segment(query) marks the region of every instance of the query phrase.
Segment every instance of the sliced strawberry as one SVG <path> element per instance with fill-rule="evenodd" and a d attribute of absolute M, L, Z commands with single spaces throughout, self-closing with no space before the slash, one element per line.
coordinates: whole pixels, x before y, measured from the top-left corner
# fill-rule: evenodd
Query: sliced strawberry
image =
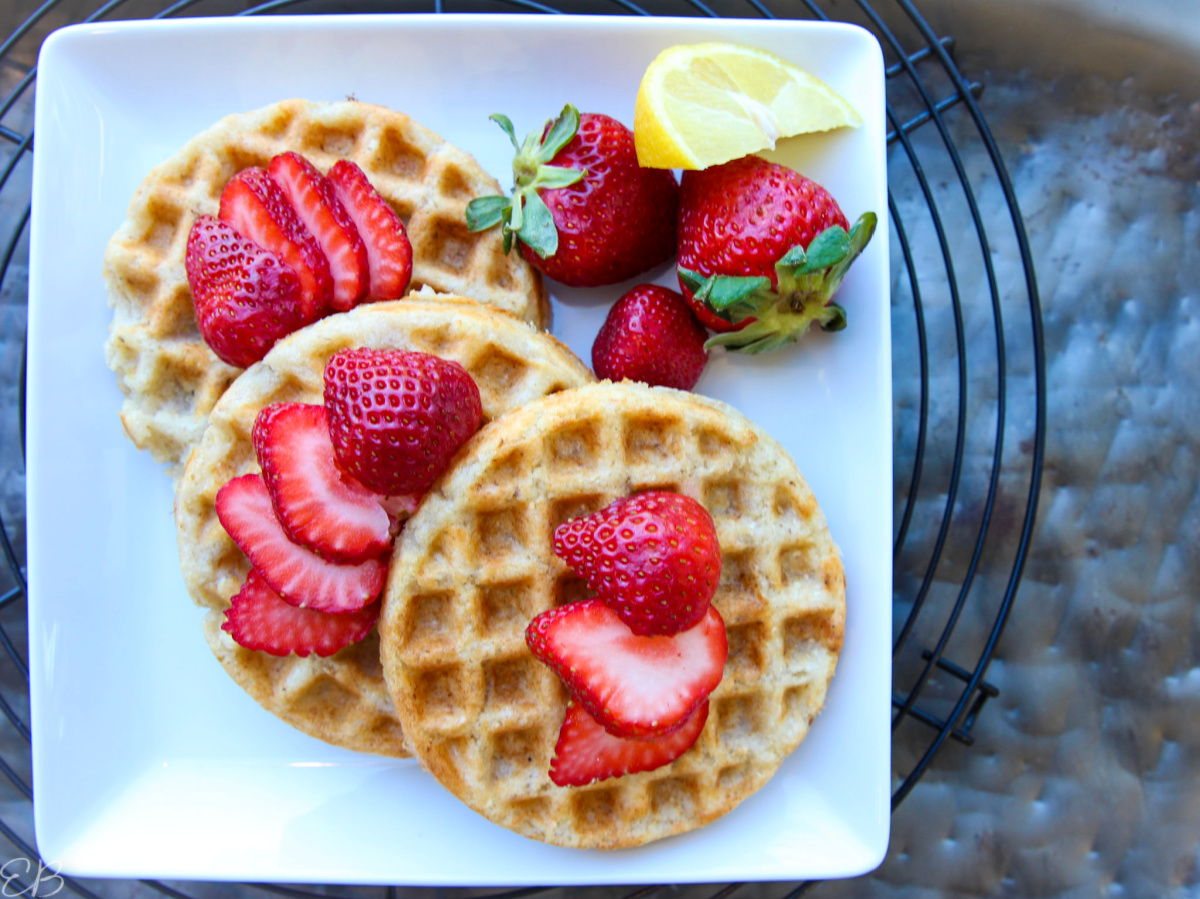
<path fill-rule="evenodd" d="M 674 761 L 694 744 L 707 721 L 708 703 L 706 699 L 685 721 L 681 727 L 666 736 L 642 740 L 623 739 L 606 732 L 582 706 L 570 700 L 550 766 L 549 775 L 552 782 L 560 786 L 583 786 L 609 778 L 656 769 Z"/>
<path fill-rule="evenodd" d="M 670 636 L 639 636 L 634 634 L 604 602 L 594 599 L 571 603 L 540 614 L 528 626 L 525 639 L 534 656 L 552 668 L 583 707 L 613 736 L 635 739 L 662 736 L 676 730 L 718 685 L 722 676 L 728 648 L 724 621 L 711 605 L 702 621 L 690 629 Z"/>
<path fill-rule="evenodd" d="M 267 168 L 271 177 L 281 188 L 301 221 L 316 239 L 328 262 L 332 279 L 331 306 L 338 311 L 346 311 L 368 295 L 369 273 L 367 250 L 353 221 L 336 195 L 332 184 L 305 158 L 293 151 L 275 156 Z"/>
<path fill-rule="evenodd" d="M 207 344 L 220 359 L 235 367 L 246 367 L 260 360 L 276 341 L 303 325 L 299 297 L 300 288 L 296 273 L 276 256 L 242 236 L 231 226 L 211 216 L 199 215 L 189 233 L 185 257 L 185 268 L 198 326 Z"/>
<path fill-rule="evenodd" d="M 360 168 L 350 160 L 339 160 L 326 174 L 337 196 L 349 214 L 366 246 L 370 275 L 370 296 L 376 300 L 397 299 L 404 295 L 412 275 L 412 249 L 403 223 L 388 203 L 379 195 Z"/>
<path fill-rule="evenodd" d="M 283 191 L 270 177 L 265 169 L 255 167 L 243 170 L 227 183 L 221 195 L 219 217 L 257 245 L 274 253 L 294 270 L 300 279 L 302 312 L 305 324 L 310 323 L 325 314 L 329 304 L 331 284 L 329 265 L 316 239 L 305 227 L 293 209 Z"/>
<path fill-rule="evenodd" d="M 252 568 L 240 592 L 234 596 L 222 627 L 241 646 L 279 656 L 294 654 L 305 657 L 314 652 L 319 656 L 329 656 L 346 646 L 365 638 L 377 620 L 381 606 L 379 602 L 372 603 L 355 612 L 340 614 L 333 614 L 298 608 L 283 601 L 271 588 L 258 572 Z"/>
<path fill-rule="evenodd" d="M 253 443 L 277 519 L 290 539 L 333 561 L 355 562 L 378 557 L 391 548 L 390 518 L 380 502 L 384 499 L 341 471 L 336 464 L 324 406 L 277 402 L 266 407 L 258 415 L 252 430 Z"/>
<path fill-rule="evenodd" d="M 350 612 L 360 609 L 378 598 L 386 580 L 387 561 L 373 559 L 351 565 L 336 564 L 291 541 L 275 516 L 269 493 L 260 475 L 245 475 L 229 481 L 216 495 L 216 511 L 221 524 L 275 592 L 292 605 L 324 612 Z"/>

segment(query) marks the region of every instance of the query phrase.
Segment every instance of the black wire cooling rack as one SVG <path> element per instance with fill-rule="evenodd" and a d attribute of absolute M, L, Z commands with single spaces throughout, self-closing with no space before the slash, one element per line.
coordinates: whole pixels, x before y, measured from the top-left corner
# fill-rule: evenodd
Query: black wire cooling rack
<path fill-rule="evenodd" d="M 48 895 L 55 886 L 83 895 L 212 895 L 214 885 L 38 880 L 32 831 L 23 500 L 24 351 L 33 95 L 38 47 L 49 32 L 66 24 L 131 18 L 288 13 L 442 12 L 570 13 L 832 19 L 854 22 L 872 30 L 884 48 L 888 79 L 889 209 L 892 226 L 892 285 L 895 537 L 894 626 L 893 809 L 912 791 L 948 741 L 971 746 L 973 724 L 996 689 L 984 676 L 1017 593 L 1035 521 L 1045 439 L 1045 371 L 1041 314 L 1031 253 L 1013 186 L 977 99 L 984 89 L 957 68 L 953 38 L 936 34 L 910 0 L 717 0 L 656 3 L 651 11 L 629 0 L 584 0 L 549 4 L 525 0 L 436 0 L 411 2 L 276 0 L 252 6 L 232 0 L 106 0 L 48 0 L 35 7 L 26 0 L 7 0 L 16 10 L 0 14 L 0 33 L 13 28 L 0 47 L 0 396 L 8 413 L 0 423 L 0 536 L 5 562 L 0 571 L 0 833 L 12 847 L 5 857 L 25 864 L 3 867 L 4 895 Z M 242 889 L 289 896 L 413 894 L 397 888 L 302 888 L 258 884 Z M 727 899 L 741 884 L 701 888 L 708 899 Z M 790 899 L 813 884 L 786 884 L 779 894 Z M 542 890 L 518 890 L 488 897 L 512 899 Z M 638 899 L 661 887 L 645 887 L 624 896 Z"/>

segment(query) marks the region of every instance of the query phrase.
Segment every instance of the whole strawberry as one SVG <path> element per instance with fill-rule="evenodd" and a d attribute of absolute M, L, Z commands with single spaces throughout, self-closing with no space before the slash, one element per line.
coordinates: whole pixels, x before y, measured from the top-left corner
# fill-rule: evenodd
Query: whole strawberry
<path fill-rule="evenodd" d="M 304 324 L 300 298 L 300 283 L 295 271 L 272 253 L 261 248 L 241 235 L 231 226 L 211 216 L 201 214 L 193 223 L 186 246 L 185 267 L 198 326 L 207 344 L 220 359 L 235 367 L 247 367 L 261 359 L 276 341 Z"/>
<path fill-rule="evenodd" d="M 722 333 L 708 340 L 708 347 L 719 345 L 755 354 L 799 339 L 814 321 L 825 330 L 840 330 L 847 324 L 844 310 L 831 300 L 849 267 L 870 240 L 876 225 L 875 213 L 864 213 L 851 229 L 834 198 L 817 183 L 785 167 L 752 155 L 701 171 L 685 171 L 681 185 L 678 237 L 678 274 L 683 291 L 703 324 Z"/>
<path fill-rule="evenodd" d="M 425 492 L 461 445 L 478 429 L 483 419 L 480 393 L 469 373 L 459 363 L 416 352 L 351 348 L 334 353 L 324 371 L 324 402 L 337 465 L 372 491 L 390 496 Z"/>
<path fill-rule="evenodd" d="M 628 279 L 669 259 L 674 254 L 678 186 L 671 171 L 641 168 L 638 164 L 632 131 L 605 114 L 581 113 L 568 104 L 557 119 L 518 144 L 511 121 L 501 114 L 491 116 L 509 136 L 515 148 L 513 197 L 478 197 L 467 206 L 467 225 L 474 232 L 502 224 L 506 253 L 515 236 L 526 259 L 548 277 L 572 286 L 600 286 Z"/>
<path fill-rule="evenodd" d="M 696 384 L 709 357 L 704 347 L 707 333 L 680 294 L 665 287 L 645 284 L 634 287 L 613 305 L 593 344 L 592 353 L 593 369 L 599 378 L 616 381 L 628 379 L 654 385 L 689 390 Z"/>
<path fill-rule="evenodd" d="M 620 499 L 592 515 L 566 521 L 554 530 L 553 551 L 564 560 L 636 635 L 667 635 L 689 629 L 703 618 L 720 581 L 721 555 L 712 518 L 701 504 L 687 496 L 663 491 L 655 491 Z"/>

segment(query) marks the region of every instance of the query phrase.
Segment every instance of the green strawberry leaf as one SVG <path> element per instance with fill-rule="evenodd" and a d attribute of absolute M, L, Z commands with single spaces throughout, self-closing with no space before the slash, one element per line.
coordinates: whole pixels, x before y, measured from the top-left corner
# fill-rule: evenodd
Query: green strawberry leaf
<path fill-rule="evenodd" d="M 513 195 L 508 227 L 514 232 L 519 234 L 524 222 L 524 214 L 525 196 L 522 192 L 518 191 Z"/>
<path fill-rule="evenodd" d="M 559 151 L 569 143 L 576 135 L 580 122 L 579 112 L 573 105 L 567 104 L 549 129 L 537 150 L 535 157 L 536 161 L 541 164 L 549 163 Z"/>
<path fill-rule="evenodd" d="M 536 176 L 529 186 L 534 188 L 555 189 L 569 186 L 578 182 L 587 174 L 586 170 L 580 170 L 548 165 L 541 165 L 538 170 Z"/>
<path fill-rule="evenodd" d="M 849 234 L 850 254 L 851 259 L 856 258 L 869 242 L 877 227 L 877 216 L 872 212 L 865 212 L 853 225 Z"/>
<path fill-rule="evenodd" d="M 687 288 L 695 295 L 702 289 L 706 278 L 698 273 L 685 268 L 680 265 L 677 269 L 680 279 Z"/>
<path fill-rule="evenodd" d="M 501 196 L 478 197 L 470 201 L 466 210 L 466 219 L 469 231 L 474 232 L 485 230 L 503 222 L 507 218 L 506 214 L 511 207 L 511 203 L 508 198 Z"/>
<path fill-rule="evenodd" d="M 844 330 L 847 326 L 847 317 L 844 308 L 838 303 L 830 302 L 817 317 L 818 324 L 824 331 L 833 332 Z"/>
<path fill-rule="evenodd" d="M 748 344 L 752 344 L 776 333 L 775 326 L 761 321 L 757 321 L 740 330 L 715 334 L 708 338 L 705 344 L 705 350 L 722 346 L 734 351 L 740 351 Z"/>
<path fill-rule="evenodd" d="M 502 241 L 503 251 L 506 256 L 511 250 L 513 239 L 513 233 L 506 224 L 503 230 L 503 236 Z"/>
<path fill-rule="evenodd" d="M 706 299 L 708 304 L 718 313 L 732 310 L 747 304 L 752 311 L 757 304 L 746 303 L 759 292 L 770 287 L 770 280 L 761 276 L 714 276 L 709 279 L 710 284 Z"/>
<path fill-rule="evenodd" d="M 520 147 L 515 136 L 515 132 L 514 127 L 511 121 L 507 116 L 498 113 L 489 116 L 489 119 L 496 122 L 509 137 L 514 147 L 519 150 Z"/>
<path fill-rule="evenodd" d="M 558 249 L 558 233 L 550 210 L 535 190 L 527 193 L 523 220 L 519 225 L 514 221 L 512 227 L 521 241 L 536 253 L 543 259 L 553 255 Z"/>

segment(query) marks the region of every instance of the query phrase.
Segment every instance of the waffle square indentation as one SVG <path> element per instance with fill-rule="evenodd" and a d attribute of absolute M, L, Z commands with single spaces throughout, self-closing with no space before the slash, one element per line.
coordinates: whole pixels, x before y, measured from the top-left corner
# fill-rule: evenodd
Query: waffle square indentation
<path fill-rule="evenodd" d="M 415 233 L 409 236 L 421 245 L 413 247 L 414 257 L 420 257 L 427 263 L 446 271 L 457 273 L 464 271 L 470 267 L 471 255 L 480 237 L 469 232 L 465 224 L 438 215 L 435 220 L 426 223 L 420 236 Z"/>
<path fill-rule="evenodd" d="M 783 693 L 783 716 L 788 719 L 801 718 L 806 720 L 810 726 L 818 709 L 818 703 L 813 693 L 813 687 L 809 682 L 789 687 Z"/>
<path fill-rule="evenodd" d="M 624 434 L 624 452 L 626 463 L 634 467 L 648 466 L 665 467 L 670 468 L 673 461 L 685 457 L 682 432 L 673 419 L 647 417 L 645 420 L 630 426 Z"/>
<path fill-rule="evenodd" d="M 713 517 L 723 516 L 736 518 L 743 514 L 744 510 L 739 485 L 736 481 L 719 481 L 705 485 L 703 500 L 703 504 Z"/>
<path fill-rule="evenodd" d="M 721 600 L 720 610 L 725 617 L 727 625 L 734 625 L 756 614 L 765 605 L 755 575 L 755 557 L 753 551 L 737 550 L 730 550 L 723 553 L 721 575 L 717 594 Z"/>
<path fill-rule="evenodd" d="M 585 517 L 607 506 L 604 496 L 594 494 L 568 497 L 551 503 L 549 526 L 552 530 L 568 520 Z"/>
<path fill-rule="evenodd" d="M 750 773 L 750 763 L 742 763 L 742 764 L 726 766 L 719 771 L 717 783 L 719 792 L 737 796 L 746 786 Z"/>
<path fill-rule="evenodd" d="M 724 747 L 731 749 L 746 746 L 765 730 L 767 723 L 763 698 L 755 694 L 727 696 L 716 702 L 718 737 L 719 743 Z"/>
<path fill-rule="evenodd" d="M 473 198 L 471 187 L 460 169 L 452 165 L 442 167 L 438 175 L 438 190 L 444 197 L 465 203 Z"/>
<path fill-rule="evenodd" d="M 147 211 L 152 220 L 150 226 L 142 236 L 142 243 L 152 246 L 164 252 L 169 248 L 175 237 L 185 235 L 179 225 L 184 212 L 171 202 L 155 197 L 149 202 Z"/>
<path fill-rule="evenodd" d="M 503 397 L 515 391 L 528 373 L 529 367 L 525 361 L 493 346 L 479 359 L 469 366 L 477 383 L 483 382 L 489 385 L 497 397 Z"/>
<path fill-rule="evenodd" d="M 547 460 L 555 467 L 561 469 L 589 469 L 598 466 L 597 453 L 602 444 L 602 438 L 599 426 L 595 423 L 587 423 L 574 427 L 566 427 L 548 436 L 546 440 Z"/>
<path fill-rule="evenodd" d="M 616 788 L 601 788 L 577 793 L 572 800 L 572 809 L 577 826 L 584 831 L 602 831 L 611 830 L 618 823 L 617 816 L 619 805 L 619 794 Z"/>
<path fill-rule="evenodd" d="M 528 448 L 518 447 L 498 457 L 490 464 L 485 472 L 479 479 L 482 485 L 502 487 L 524 478 L 525 474 L 530 469 L 529 452 Z"/>
<path fill-rule="evenodd" d="M 728 653 L 726 665 L 726 674 L 738 680 L 745 681 L 756 679 L 765 667 L 766 659 L 764 651 L 767 639 L 765 627 L 759 622 L 727 627 Z"/>
<path fill-rule="evenodd" d="M 710 470 L 718 470 L 732 467 L 736 457 L 737 447 L 721 433 L 704 429 L 699 432 L 697 442 L 699 453 Z"/>
<path fill-rule="evenodd" d="M 536 686 L 541 673 L 538 669 L 547 670 L 541 664 L 529 656 L 487 662 L 484 666 L 486 693 L 485 705 L 490 710 L 498 707 L 511 708 L 535 701 L 537 694 Z"/>
<path fill-rule="evenodd" d="M 779 567 L 781 576 L 784 583 L 792 581 L 817 577 L 820 565 L 820 559 L 815 547 L 810 543 L 784 545 L 779 551 Z"/>
<path fill-rule="evenodd" d="M 537 604 L 533 585 L 525 580 L 512 583 L 480 586 L 479 598 L 482 630 L 485 635 L 491 637 L 522 632 L 536 613 Z"/>
<path fill-rule="evenodd" d="M 509 556 L 523 548 L 526 528 L 522 511 L 516 507 L 478 514 L 476 521 L 476 544 L 482 559 L 494 562 Z"/>
<path fill-rule="evenodd" d="M 413 597 L 407 606 L 403 629 L 405 648 L 410 651 L 426 651 L 445 646 L 453 641 L 456 633 L 453 597 L 448 594 L 425 594 Z"/>
<path fill-rule="evenodd" d="M 679 818 L 686 820 L 694 817 L 699 808 L 699 785 L 694 777 L 666 777 L 654 782 L 650 786 L 650 803 L 652 815 L 663 817 Z"/>
<path fill-rule="evenodd" d="M 557 578 L 555 582 L 554 599 L 555 606 L 561 606 L 591 597 L 592 595 L 585 580 L 571 573 L 567 572 Z"/>
<path fill-rule="evenodd" d="M 464 674 L 459 665 L 452 665 L 418 672 L 413 679 L 413 700 L 418 713 L 423 718 L 433 718 L 445 716 L 460 716 L 467 713 L 466 705 L 469 695 L 468 685 L 464 681 Z"/>
<path fill-rule="evenodd" d="M 835 626 L 829 614 L 821 609 L 789 617 L 784 623 L 784 648 L 785 660 L 789 666 L 802 665 L 811 660 L 814 653 L 836 652 L 840 650 L 841 642 L 841 633 Z"/>
<path fill-rule="evenodd" d="M 375 156 L 371 163 L 371 167 L 378 171 L 385 171 L 405 180 L 418 181 L 423 177 L 426 161 L 426 154 L 410 143 L 400 131 L 386 127 L 380 134 L 378 146 Z"/>
<path fill-rule="evenodd" d="M 492 739 L 489 770 L 492 781 L 501 781 L 516 777 L 528 777 L 534 770 L 542 767 L 541 732 L 534 728 L 498 733 Z"/>
<path fill-rule="evenodd" d="M 793 491 L 783 486 L 778 486 L 775 492 L 773 506 L 773 511 L 775 516 L 785 528 L 795 528 L 810 520 L 817 509 L 815 499 L 810 496 L 798 498 Z"/>
<path fill-rule="evenodd" d="M 307 153 L 318 152 L 334 157 L 346 158 L 354 156 L 361 129 L 356 126 L 346 127 L 330 127 L 314 123 L 304 131 L 301 142 L 302 151 Z"/>

